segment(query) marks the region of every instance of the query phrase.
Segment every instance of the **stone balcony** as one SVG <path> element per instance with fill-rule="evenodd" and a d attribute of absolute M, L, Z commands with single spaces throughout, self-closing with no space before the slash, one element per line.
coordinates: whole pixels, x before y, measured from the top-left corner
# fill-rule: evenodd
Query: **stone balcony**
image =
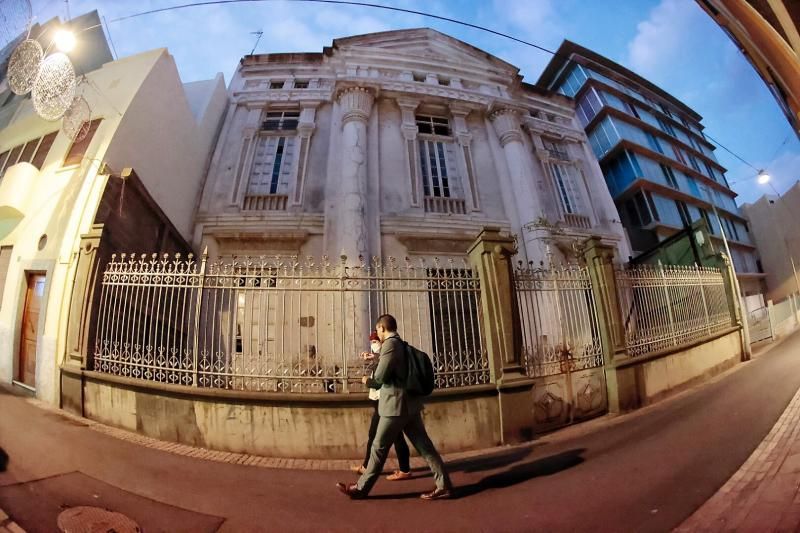
<path fill-rule="evenodd" d="M 288 195 L 272 194 L 267 195 L 246 195 L 244 198 L 242 210 L 245 211 L 285 211 L 288 203 Z"/>
<path fill-rule="evenodd" d="M 591 229 L 591 221 L 589 217 L 584 215 L 568 213 L 564 215 L 563 221 L 566 226 L 575 228 L 586 229 Z"/>
<path fill-rule="evenodd" d="M 424 203 L 425 211 L 430 213 L 453 214 L 465 215 L 467 212 L 466 207 L 466 203 L 464 199 L 443 197 L 426 196 L 424 199 Z"/>

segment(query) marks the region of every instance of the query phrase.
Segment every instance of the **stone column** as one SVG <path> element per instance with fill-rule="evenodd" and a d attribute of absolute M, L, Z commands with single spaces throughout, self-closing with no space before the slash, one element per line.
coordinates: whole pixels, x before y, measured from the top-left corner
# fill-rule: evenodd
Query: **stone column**
<path fill-rule="evenodd" d="M 536 189 L 532 173 L 532 159 L 523 142 L 518 111 L 507 108 L 502 108 L 491 113 L 490 117 L 504 154 L 509 172 L 513 194 L 522 229 L 522 239 L 528 260 L 537 263 L 545 259 L 546 245 L 541 241 L 549 236 L 549 231 L 539 224 L 541 218 L 545 216 L 542 208 L 540 196 Z"/>
<path fill-rule="evenodd" d="M 398 98 L 397 103 L 401 111 L 401 120 L 402 118 L 401 130 L 406 146 L 406 158 L 408 165 L 408 175 L 410 195 L 410 203 L 412 207 L 417 207 L 422 205 L 422 200 L 421 181 L 419 175 L 417 143 L 418 128 L 416 124 L 415 116 L 415 112 L 419 104 L 418 100 L 406 98 Z"/>
<path fill-rule="evenodd" d="M 307 171 L 310 142 L 312 136 L 315 129 L 315 119 L 316 109 L 320 102 L 315 101 L 301 102 L 300 120 L 297 127 L 299 144 L 299 151 L 294 188 L 292 192 L 291 203 L 296 206 L 302 205 L 306 175 Z"/>
<path fill-rule="evenodd" d="M 584 256 L 590 276 L 595 308 L 597 312 L 598 323 L 600 331 L 604 358 L 604 367 L 608 396 L 608 406 L 609 412 L 615 413 L 636 408 L 641 405 L 636 367 L 624 365 L 627 360 L 625 341 L 625 334 L 620 306 L 614 269 L 614 247 L 602 243 L 600 238 L 595 236 L 588 240 L 584 252 Z"/>
<path fill-rule="evenodd" d="M 491 381 L 497 386 L 498 392 L 500 434 L 503 444 L 531 439 L 533 430 L 533 380 L 526 376 L 520 358 L 519 347 L 521 343 L 519 320 L 514 292 L 511 258 L 516 252 L 512 238 L 501 236 L 497 227 L 485 227 L 469 250 L 470 261 L 479 275 L 481 291 L 480 321 L 483 328 L 485 347 L 488 356 Z"/>
<path fill-rule="evenodd" d="M 466 116 L 472 111 L 468 108 L 457 104 L 451 104 L 450 109 L 453 119 L 453 131 L 457 140 L 460 150 L 460 159 L 463 167 L 462 178 L 462 184 L 468 209 L 472 211 L 478 211 L 480 208 L 478 186 L 475 175 L 471 149 L 471 141 L 473 137 L 469 130 L 466 121 Z"/>
<path fill-rule="evenodd" d="M 367 186 L 367 125 L 374 101 L 374 96 L 370 90 L 358 87 L 351 87 L 340 92 L 338 99 L 342 112 L 341 165 L 341 177 L 338 206 L 336 210 L 337 246 L 340 252 L 347 256 L 349 262 L 356 262 L 359 256 L 369 258 L 368 239 L 368 226 L 366 216 Z"/>

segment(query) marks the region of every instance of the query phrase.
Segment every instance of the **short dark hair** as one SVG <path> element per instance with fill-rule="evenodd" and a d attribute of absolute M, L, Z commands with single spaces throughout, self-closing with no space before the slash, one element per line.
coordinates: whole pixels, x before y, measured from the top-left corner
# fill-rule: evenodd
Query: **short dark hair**
<path fill-rule="evenodd" d="M 380 316 L 377 320 L 376 325 L 381 325 L 386 331 L 391 332 L 397 332 L 397 323 L 396 318 L 389 314 L 385 314 Z"/>

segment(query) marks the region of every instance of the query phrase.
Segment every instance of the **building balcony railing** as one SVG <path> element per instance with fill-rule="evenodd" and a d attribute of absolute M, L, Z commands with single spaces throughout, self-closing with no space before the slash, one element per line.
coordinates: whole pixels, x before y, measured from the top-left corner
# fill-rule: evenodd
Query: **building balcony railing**
<path fill-rule="evenodd" d="M 269 195 L 246 195 L 244 199 L 243 206 L 243 211 L 281 211 L 286 210 L 288 199 L 288 195 L 271 194 Z"/>
<path fill-rule="evenodd" d="M 589 217 L 584 215 L 579 214 L 566 213 L 564 216 L 564 222 L 567 226 L 576 228 L 585 229 L 591 229 L 591 221 Z"/>
<path fill-rule="evenodd" d="M 464 199 L 456 198 L 440 197 L 426 196 L 424 199 L 425 212 L 448 214 L 466 214 L 466 203 Z"/>
<path fill-rule="evenodd" d="M 551 158 L 564 161 L 570 161 L 569 155 L 565 151 L 556 149 L 548 148 L 547 150 Z"/>

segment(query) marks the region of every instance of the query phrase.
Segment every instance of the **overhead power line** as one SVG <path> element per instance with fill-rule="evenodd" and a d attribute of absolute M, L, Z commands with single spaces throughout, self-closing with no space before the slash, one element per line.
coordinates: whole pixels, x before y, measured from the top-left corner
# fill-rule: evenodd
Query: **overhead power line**
<path fill-rule="evenodd" d="M 343 0 L 280 0 L 287 2 L 328 4 L 358 6 L 416 15 L 459 25 L 496 35 L 536 49 L 557 57 L 570 60 L 568 56 L 542 46 L 487 27 L 457 19 L 434 14 L 422 11 L 374 3 Z M 279 0 L 207 0 L 203 1 L 192 2 L 159 8 L 131 14 L 109 20 L 106 24 L 163 12 L 204 6 L 246 3 L 257 3 L 270 2 Z M 756 167 L 709 135 L 704 133 L 705 137 L 743 163 L 750 167 L 757 172 L 761 170 Z M 82 31 L 97 27 L 93 26 Z"/>

